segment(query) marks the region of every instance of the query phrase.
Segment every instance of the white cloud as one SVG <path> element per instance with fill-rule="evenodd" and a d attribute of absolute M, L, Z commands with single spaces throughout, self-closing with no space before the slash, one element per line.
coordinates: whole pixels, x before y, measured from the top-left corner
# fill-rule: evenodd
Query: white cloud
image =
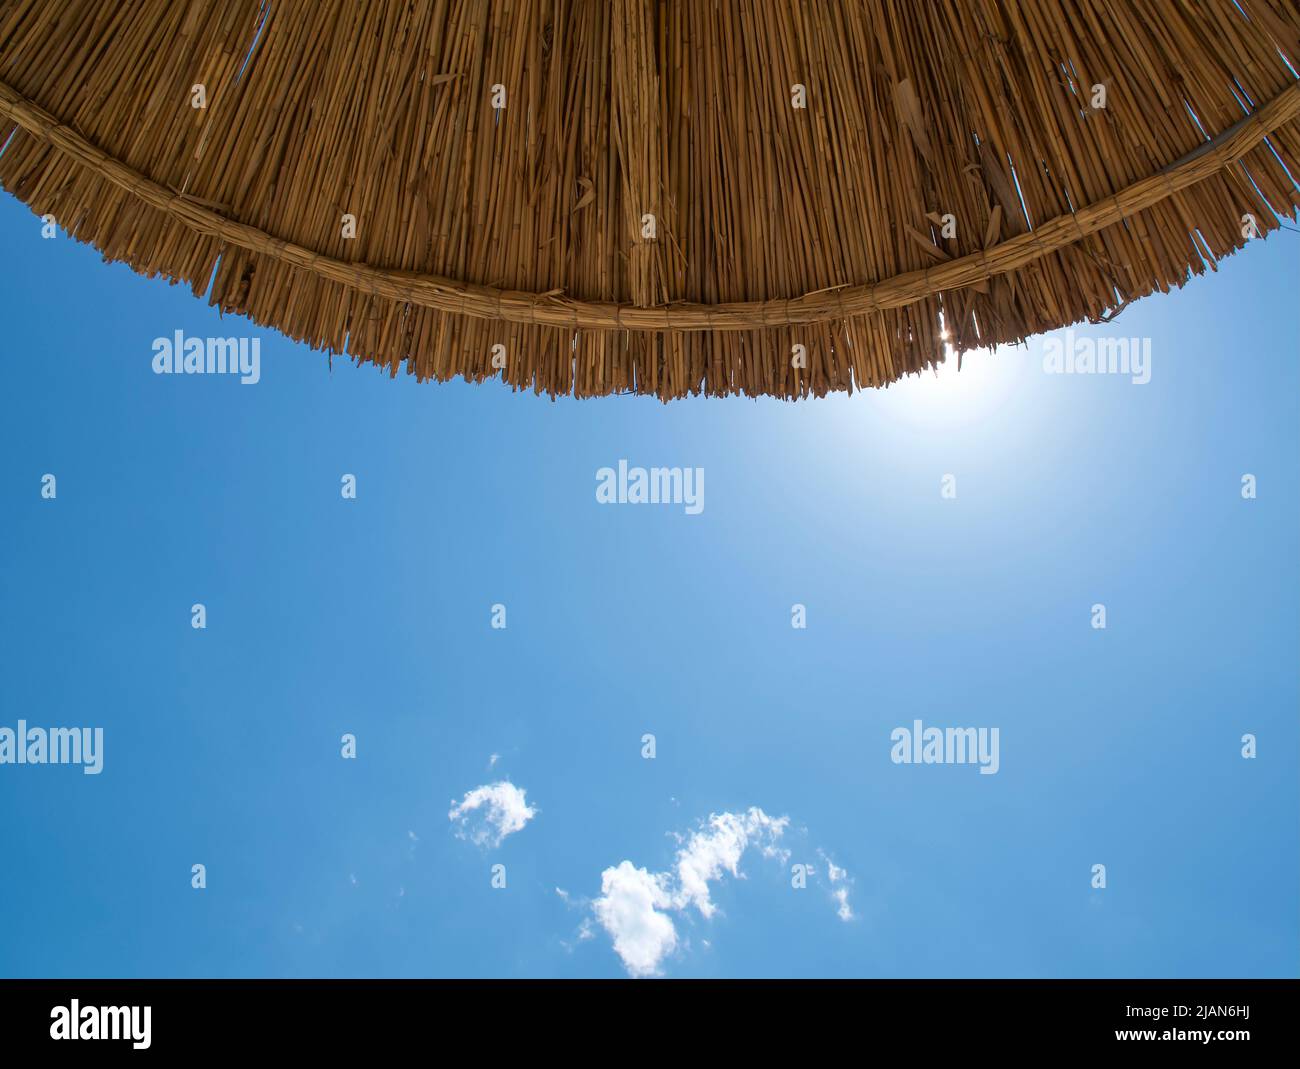
<path fill-rule="evenodd" d="M 711 815 L 703 828 L 691 834 L 685 845 L 678 853 L 675 866 L 678 890 L 674 896 L 674 906 L 681 910 L 693 904 L 705 918 L 711 918 L 717 910 L 709 896 L 709 882 L 719 880 L 725 871 L 739 879 L 739 860 L 748 846 L 757 845 L 766 857 L 784 857 L 784 852 L 775 848 L 774 841 L 780 838 L 789 822 L 787 818 L 772 818 L 756 807 L 752 807 L 744 814 L 724 813 Z"/>
<path fill-rule="evenodd" d="M 728 874 L 742 880 L 741 862 L 748 849 L 788 866 L 792 854 L 781 845 L 790 821 L 788 817 L 772 817 L 756 806 L 743 812 L 712 814 L 687 836 L 676 836 L 679 846 L 669 871 L 653 873 L 626 860 L 602 871 L 601 896 L 590 904 L 596 920 L 612 939 L 613 947 L 630 975 L 639 977 L 658 974 L 665 959 L 681 945 L 673 914 L 684 915 L 692 906 L 705 920 L 714 917 L 718 908 L 710 896 L 710 886 Z M 842 922 L 855 918 L 848 900 L 852 880 L 845 869 L 836 865 L 824 851 L 818 848 L 817 854 L 826 864 L 831 896 Z M 579 940 L 592 937 L 590 926 L 584 921 Z M 569 894 L 556 890 L 567 903 L 571 902 Z"/>
<path fill-rule="evenodd" d="M 528 821 L 536 815 L 537 810 L 526 803 L 524 790 L 506 780 L 477 787 L 466 793 L 460 803 L 453 802 L 448 816 L 455 826 L 453 830 L 458 837 L 469 840 L 477 845 L 495 848 L 509 835 L 523 829 Z"/>
<path fill-rule="evenodd" d="M 766 857 L 787 860 L 789 855 L 776 844 L 790 822 L 787 817 L 773 818 L 754 806 L 743 813 L 713 814 L 683 841 L 670 872 L 651 873 L 627 860 L 602 872 L 602 894 L 592 905 L 596 918 L 610 936 L 615 950 L 631 976 L 657 975 L 664 959 L 679 945 L 672 912 L 683 912 L 693 906 L 704 918 L 712 918 L 718 909 L 710 897 L 709 885 L 728 874 L 741 879 L 740 861 L 751 845 Z"/>
<path fill-rule="evenodd" d="M 602 895 L 592 904 L 596 917 L 612 938 L 614 948 L 631 976 L 650 976 L 658 973 L 660 963 L 677 945 L 677 934 L 671 918 L 662 910 L 673 908 L 672 899 L 665 885 L 667 878 L 666 874 L 652 874 L 624 859 L 617 867 L 607 868 L 602 874 Z"/>
<path fill-rule="evenodd" d="M 823 850 L 818 849 L 818 854 L 826 863 L 828 867 L 828 875 L 832 888 L 831 894 L 837 905 L 837 916 L 843 921 L 849 921 L 853 919 L 854 915 L 850 906 L 848 885 L 852 882 L 849 878 L 846 870 L 836 865 Z"/>

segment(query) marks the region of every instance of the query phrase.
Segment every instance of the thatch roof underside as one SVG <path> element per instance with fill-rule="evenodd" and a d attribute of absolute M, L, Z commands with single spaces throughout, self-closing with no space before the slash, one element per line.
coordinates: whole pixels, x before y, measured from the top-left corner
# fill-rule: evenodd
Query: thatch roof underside
<path fill-rule="evenodd" d="M 1106 316 L 1139 296 L 1179 285 L 1245 243 L 1251 215 L 1261 235 L 1295 214 L 1300 160 L 1300 7 L 1286 0 L 355 0 L 0 0 L 0 168 L 2 186 L 113 260 L 190 285 L 197 296 L 319 348 L 426 378 L 500 379 L 552 395 L 735 393 L 792 397 L 884 384 L 942 361 L 946 343 L 959 353 Z"/>

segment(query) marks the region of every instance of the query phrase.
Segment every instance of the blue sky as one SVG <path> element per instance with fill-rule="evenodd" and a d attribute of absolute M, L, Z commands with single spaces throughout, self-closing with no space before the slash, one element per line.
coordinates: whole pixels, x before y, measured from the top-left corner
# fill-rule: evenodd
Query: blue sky
<path fill-rule="evenodd" d="M 1300 939 L 1298 635 L 1300 496 L 1296 290 L 1300 236 L 1281 231 L 1171 295 L 1148 298 L 1080 336 L 1151 338 L 1151 378 L 1044 374 L 1041 338 L 884 391 L 807 403 L 631 398 L 555 402 L 493 386 L 419 384 L 327 358 L 78 247 L 5 194 L 0 200 L 5 386 L 0 402 L 1 723 L 104 728 L 104 771 L 0 764 L 0 975 L 16 976 L 628 976 L 596 906 L 606 869 L 657 878 L 674 941 L 646 970 L 669 976 L 1297 976 Z M 174 333 L 260 337 L 261 382 L 152 373 L 152 340 Z M 704 468 L 705 508 L 597 504 L 595 472 L 624 458 L 632 465 Z M 891 731 L 914 722 L 999 729 L 1000 769 L 891 763 Z M 506 781 L 525 792 L 532 818 L 498 844 L 458 836 L 449 809 L 476 788 Z M 737 841 L 701 824 L 714 813 L 749 823 L 737 869 L 706 882 L 708 913 L 684 891 L 679 853 L 714 856 Z M 647 938 L 629 898 L 625 946 Z M 793 864 L 813 866 L 806 889 L 792 888 Z M 43 474 L 57 475 L 57 498 L 41 499 Z M 1258 498 L 1242 499 L 1242 474 L 1256 475 Z M 207 629 L 191 628 L 192 604 L 206 605 Z M 340 497 L 343 474 L 357 476 L 356 500 Z M 490 627 L 492 605 L 506 605 L 507 628 Z M 356 735 L 357 758 L 340 757 L 343 734 Z M 791 628 L 793 604 L 806 605 L 807 628 Z M 1257 736 L 1258 757 L 1242 759 L 1244 733 Z M 207 888 L 191 887 L 193 864 L 206 865 Z M 848 875 L 832 885 L 826 857 Z"/>

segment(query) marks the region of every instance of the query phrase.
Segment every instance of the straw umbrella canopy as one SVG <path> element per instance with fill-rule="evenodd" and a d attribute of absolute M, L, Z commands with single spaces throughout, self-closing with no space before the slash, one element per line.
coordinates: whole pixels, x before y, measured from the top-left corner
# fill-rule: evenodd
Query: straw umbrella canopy
<path fill-rule="evenodd" d="M 0 184 L 111 260 L 191 286 L 196 296 L 317 348 L 427 379 L 495 379 L 556 396 L 618 393 L 805 396 L 885 384 L 961 353 L 1112 314 L 1136 298 L 1179 285 L 1296 212 L 1300 154 L 1300 8 L 1290 0 L 134 0 L 1 0 L 0 18 Z"/>

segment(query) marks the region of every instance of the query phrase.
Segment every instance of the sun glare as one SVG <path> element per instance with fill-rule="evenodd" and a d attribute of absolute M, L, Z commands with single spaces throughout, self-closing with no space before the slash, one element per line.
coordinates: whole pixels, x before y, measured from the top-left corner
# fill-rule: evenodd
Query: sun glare
<path fill-rule="evenodd" d="M 986 349 L 970 350 L 963 354 L 959 371 L 957 354 L 949 348 L 944 361 L 935 369 L 908 376 L 875 393 L 873 409 L 881 416 L 927 426 L 956 425 L 983 421 L 1011 396 L 1026 368 L 1026 350 L 1005 345 L 996 351 Z"/>

